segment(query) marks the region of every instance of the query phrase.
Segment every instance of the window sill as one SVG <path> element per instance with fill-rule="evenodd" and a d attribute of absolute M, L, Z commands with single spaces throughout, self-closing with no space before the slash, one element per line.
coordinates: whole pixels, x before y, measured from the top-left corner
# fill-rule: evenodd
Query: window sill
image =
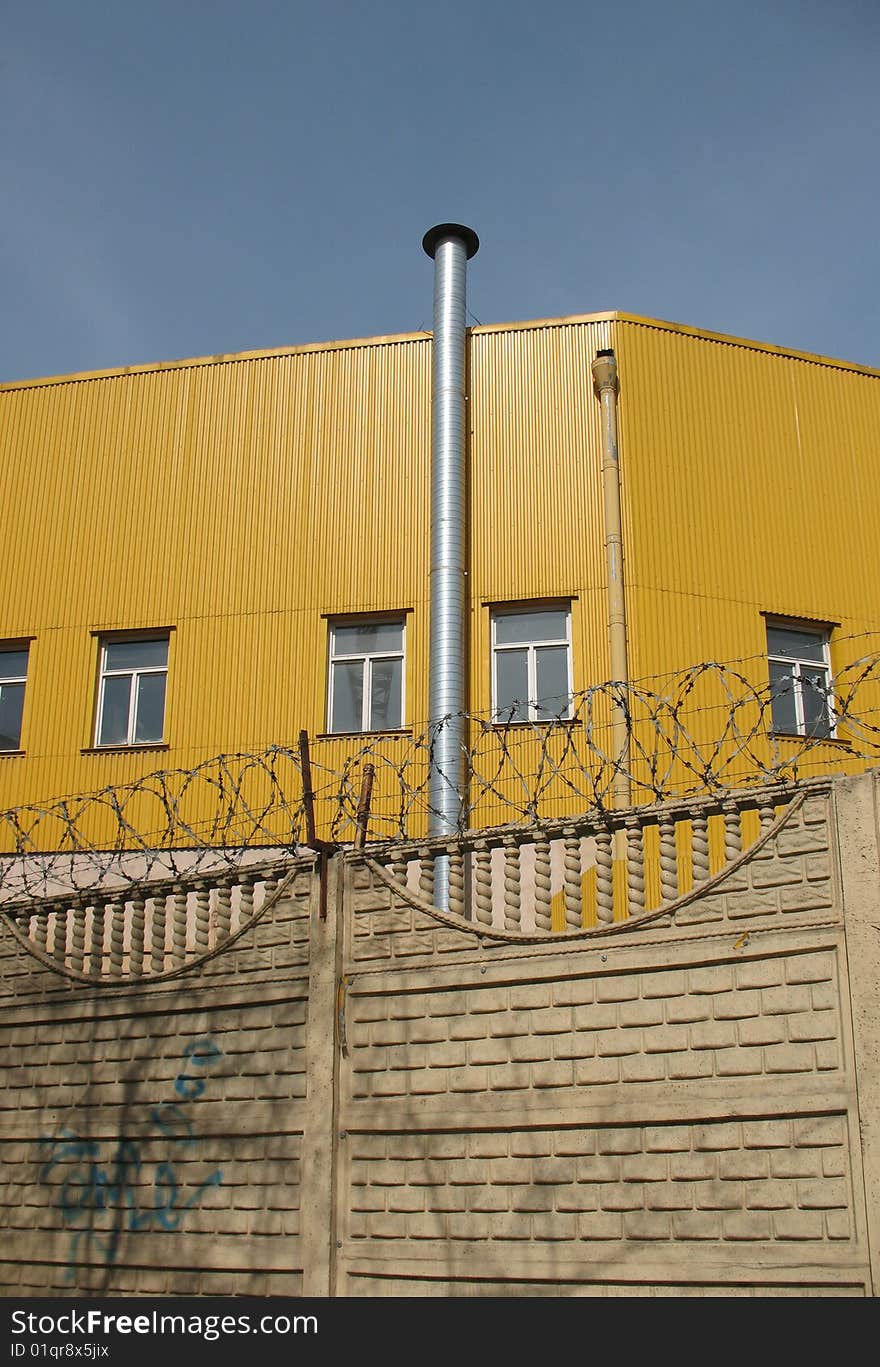
<path fill-rule="evenodd" d="M 21 749 L 2 749 L 0 752 L 0 758 L 5 757 L 22 757 L 27 753 Z"/>
<path fill-rule="evenodd" d="M 559 726 L 569 728 L 574 728 L 583 724 L 583 718 L 555 718 L 520 721 L 512 721 L 498 720 L 488 723 L 494 730 L 533 730 L 537 728 L 547 728 Z"/>
<path fill-rule="evenodd" d="M 342 740 L 348 739 L 389 737 L 391 738 L 408 737 L 412 735 L 411 728 L 386 729 L 388 730 L 321 733 L 316 734 L 314 738 L 317 741 Z"/>
<path fill-rule="evenodd" d="M 810 741 L 816 744 L 825 744 L 848 750 L 852 750 L 852 741 L 840 736 L 833 737 L 829 736 L 823 737 L 811 736 L 804 732 L 771 731 L 770 736 L 772 740 L 797 742 Z"/>
<path fill-rule="evenodd" d="M 146 742 L 148 743 L 125 744 L 85 747 L 79 752 L 84 755 L 115 754 L 150 751 L 166 751 L 170 749 L 170 745 L 165 742 Z"/>

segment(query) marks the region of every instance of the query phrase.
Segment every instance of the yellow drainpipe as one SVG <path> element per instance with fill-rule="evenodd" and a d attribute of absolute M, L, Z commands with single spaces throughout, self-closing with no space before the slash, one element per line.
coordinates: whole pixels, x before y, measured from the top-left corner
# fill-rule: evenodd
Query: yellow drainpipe
<path fill-rule="evenodd" d="M 617 425 L 617 399 L 619 384 L 616 359 L 612 350 L 598 351 L 591 367 L 595 394 L 601 405 L 603 421 L 602 477 L 604 509 L 609 641 L 611 681 L 620 688 L 612 709 L 612 747 L 616 768 L 612 790 L 614 807 L 628 807 L 631 801 L 631 787 L 629 773 L 630 752 L 628 714 L 628 684 L 629 680 L 624 578 L 624 567 Z"/>

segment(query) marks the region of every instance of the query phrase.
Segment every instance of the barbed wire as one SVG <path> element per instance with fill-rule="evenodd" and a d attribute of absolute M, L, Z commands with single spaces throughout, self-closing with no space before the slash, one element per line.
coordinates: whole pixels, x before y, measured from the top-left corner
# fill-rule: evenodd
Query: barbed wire
<path fill-rule="evenodd" d="M 464 829 L 610 809 L 621 778 L 627 781 L 632 805 L 724 793 L 732 788 L 863 768 L 880 758 L 880 651 L 871 651 L 848 663 L 828 682 L 790 680 L 789 689 L 810 689 L 813 733 L 783 734 L 777 729 L 785 690 L 756 680 L 739 665 L 754 666 L 755 661 L 704 661 L 670 674 L 626 684 L 603 682 L 575 695 L 563 715 L 522 722 L 516 703 L 504 712 L 467 712 L 396 735 L 321 737 L 310 742 L 308 775 L 303 772 L 303 751 L 283 746 L 215 755 L 193 767 L 155 771 L 127 784 L 0 811 L 0 900 L 49 897 L 69 888 L 124 888 L 168 877 L 188 877 L 266 857 L 267 849 L 282 858 L 303 850 L 312 822 L 320 840 L 343 845 L 355 836 L 365 767 L 373 766 L 370 838 L 409 840 L 422 838 L 431 826 L 430 776 L 442 734 L 454 723 L 463 736 L 456 771 L 439 776 L 462 793 L 460 825 Z M 624 723 L 627 744 L 620 748 L 615 719 Z"/>
<path fill-rule="evenodd" d="M 814 714 L 827 720 L 808 733 L 786 735 L 774 727 L 774 709 L 782 700 L 782 691 L 755 681 L 729 663 L 706 661 L 663 677 L 664 691 L 656 691 L 647 680 L 632 684 L 602 683 L 575 695 L 564 716 L 532 721 L 513 720 L 517 703 L 508 712 L 462 713 L 415 732 L 401 748 L 389 753 L 387 738 L 375 738 L 349 755 L 339 777 L 331 833 L 336 840 L 351 838 L 363 765 L 369 761 L 377 770 L 370 826 L 390 838 L 411 838 L 414 814 L 429 816 L 428 779 L 441 733 L 454 722 L 463 724 L 466 738 L 459 750 L 465 791 L 461 826 L 537 820 L 566 811 L 605 810 L 612 806 L 618 778 L 627 779 L 633 805 L 706 794 L 720 796 L 734 787 L 765 782 L 780 783 L 880 760 L 880 685 L 880 653 L 870 653 L 846 665 L 825 686 L 813 685 Z M 626 746 L 615 754 L 614 709 L 625 721 Z M 458 773 L 450 770 L 440 775 L 451 787 L 459 786 Z"/>
<path fill-rule="evenodd" d="M 127 887 L 165 877 L 190 876 L 224 867 L 237 867 L 269 846 L 282 854 L 294 852 L 303 837 L 303 791 L 299 753 L 278 745 L 256 753 L 242 751 L 214 756 L 189 769 L 158 770 L 126 784 L 36 804 L 25 804 L 0 813 L 0 901 L 22 896 L 48 897 L 66 888 Z"/>

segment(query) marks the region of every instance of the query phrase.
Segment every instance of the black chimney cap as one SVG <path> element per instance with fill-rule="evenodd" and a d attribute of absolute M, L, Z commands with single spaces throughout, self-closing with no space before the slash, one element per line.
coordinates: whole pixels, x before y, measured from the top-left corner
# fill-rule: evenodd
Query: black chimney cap
<path fill-rule="evenodd" d="M 479 239 L 476 233 L 470 228 L 460 224 L 450 223 L 443 223 L 435 226 L 426 232 L 422 240 L 423 249 L 433 259 L 438 243 L 444 239 L 452 236 L 460 238 L 465 246 L 468 260 L 476 254 L 479 247 Z"/>

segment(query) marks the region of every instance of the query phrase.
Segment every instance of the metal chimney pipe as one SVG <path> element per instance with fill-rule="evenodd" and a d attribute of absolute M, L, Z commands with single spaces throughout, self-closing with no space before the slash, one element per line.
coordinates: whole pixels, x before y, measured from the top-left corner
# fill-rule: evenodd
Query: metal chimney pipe
<path fill-rule="evenodd" d="M 432 729 L 433 745 L 429 777 L 429 834 L 456 833 L 463 820 L 465 789 L 464 749 L 467 665 L 465 649 L 466 555 L 465 356 L 466 312 L 466 263 L 478 250 L 479 240 L 474 230 L 459 224 L 443 223 L 430 229 L 422 240 L 424 250 L 435 262 L 433 308 L 433 394 L 431 506 L 429 720 Z M 446 878 L 435 868 L 435 898 L 442 907 L 447 903 Z"/>

